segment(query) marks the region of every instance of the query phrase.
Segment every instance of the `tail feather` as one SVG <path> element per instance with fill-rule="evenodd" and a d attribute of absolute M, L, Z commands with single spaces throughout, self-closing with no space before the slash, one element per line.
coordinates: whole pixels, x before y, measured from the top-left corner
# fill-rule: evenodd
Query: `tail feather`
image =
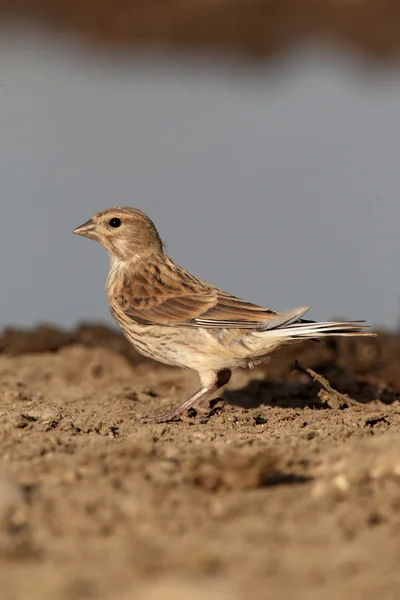
<path fill-rule="evenodd" d="M 276 314 L 273 318 L 269 318 L 265 325 L 254 333 L 257 336 L 266 336 L 274 338 L 286 338 L 295 340 L 298 339 L 312 339 L 318 342 L 318 338 L 336 336 L 376 336 L 376 333 L 370 331 L 369 327 L 363 320 L 351 321 L 337 321 L 317 322 L 301 318 L 309 309 L 305 307 L 295 308 L 284 313 Z"/>
<path fill-rule="evenodd" d="M 377 335 L 369 330 L 369 326 L 365 324 L 365 321 L 352 321 L 304 322 L 300 321 L 283 326 L 269 332 L 270 334 L 274 333 L 279 336 L 295 339 L 303 339 L 336 336 L 373 336 Z"/>
<path fill-rule="evenodd" d="M 374 336 L 377 334 L 370 331 L 368 326 L 363 320 L 351 321 L 337 321 L 317 322 L 301 318 L 309 310 L 305 307 L 293 309 L 284 313 L 278 314 L 272 318 L 270 318 L 263 328 L 258 330 L 256 335 L 293 339 L 314 339 L 316 342 L 318 338 L 334 336 Z"/>

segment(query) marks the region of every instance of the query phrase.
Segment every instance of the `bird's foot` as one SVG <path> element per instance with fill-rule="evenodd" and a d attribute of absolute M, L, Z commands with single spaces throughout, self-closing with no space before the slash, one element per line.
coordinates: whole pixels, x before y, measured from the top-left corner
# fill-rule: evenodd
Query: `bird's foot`
<path fill-rule="evenodd" d="M 181 416 L 178 414 L 176 414 L 175 409 L 167 412 L 156 415 L 152 417 L 145 417 L 137 419 L 138 423 L 148 424 L 167 423 L 179 418 Z"/>
<path fill-rule="evenodd" d="M 213 394 L 229 381 L 231 371 L 227 370 L 223 370 L 218 373 L 217 379 L 212 383 L 199 389 L 197 392 L 179 405 L 167 412 L 151 417 L 139 419 L 139 422 L 144 423 L 164 423 L 172 421 L 176 419 L 181 419 L 183 414 L 190 409 L 197 411 L 199 410 L 199 406 Z M 212 415 L 215 408 L 218 401 L 211 401 L 208 410 L 208 417 Z"/>
<path fill-rule="evenodd" d="M 205 423 L 214 415 L 221 410 L 225 403 L 221 398 L 217 398 L 209 402 L 209 407 L 205 408 L 202 408 L 198 406 L 194 407 L 186 408 L 179 406 L 165 413 L 162 413 L 153 417 L 138 418 L 137 422 L 147 424 L 167 423 L 175 420 L 179 420 L 191 424 L 200 424 Z M 188 412 L 188 417 L 183 413 Z"/>
<path fill-rule="evenodd" d="M 193 416 L 194 418 L 198 415 L 203 415 L 197 418 L 202 419 L 208 419 L 221 411 L 224 406 L 226 402 L 223 398 L 216 398 L 208 402 L 208 406 L 204 407 L 198 406 L 194 408 L 189 409 L 188 412 L 189 417 Z"/>

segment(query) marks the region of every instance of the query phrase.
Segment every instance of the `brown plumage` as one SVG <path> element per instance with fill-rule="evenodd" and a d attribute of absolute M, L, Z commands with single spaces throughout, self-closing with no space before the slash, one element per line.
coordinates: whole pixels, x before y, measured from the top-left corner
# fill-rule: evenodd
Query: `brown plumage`
<path fill-rule="evenodd" d="M 374 335 L 364 330 L 363 322 L 316 322 L 301 320 L 308 308 L 298 308 L 285 313 L 279 313 L 250 303 L 222 291 L 192 275 L 173 262 L 164 252 L 162 242 L 152 221 L 141 211 L 126 206 L 100 211 L 88 221 L 76 229 L 74 233 L 93 239 L 101 243 L 110 254 L 110 269 L 106 287 L 111 312 L 126 336 L 143 355 L 167 364 L 193 369 L 199 373 L 202 386 L 199 391 L 181 405 L 166 413 L 147 420 L 154 422 L 163 422 L 179 417 L 186 409 L 197 406 L 229 381 L 232 368 L 257 365 L 268 360 L 268 355 L 283 344 L 335 335 Z"/>

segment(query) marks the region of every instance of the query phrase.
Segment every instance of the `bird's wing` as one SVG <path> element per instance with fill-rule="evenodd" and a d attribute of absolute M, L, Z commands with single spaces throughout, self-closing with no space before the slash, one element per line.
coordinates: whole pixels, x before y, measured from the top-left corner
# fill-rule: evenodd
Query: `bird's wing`
<path fill-rule="evenodd" d="M 127 272 L 112 292 L 112 299 L 129 319 L 144 325 L 178 325 L 208 328 L 216 328 L 271 329 L 297 321 L 308 309 L 296 309 L 284 315 L 250 303 L 215 288 L 189 274 L 171 261 L 169 270 L 155 265 L 147 264 L 141 272 L 137 272 L 132 276 Z"/>

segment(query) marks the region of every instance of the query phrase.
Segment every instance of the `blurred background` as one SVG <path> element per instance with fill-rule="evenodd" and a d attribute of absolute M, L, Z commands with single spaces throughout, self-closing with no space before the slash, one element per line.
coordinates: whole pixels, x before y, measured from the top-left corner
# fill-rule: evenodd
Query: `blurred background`
<path fill-rule="evenodd" d="M 0 2 L 0 153 L 2 232 L 0 238 L 0 269 L 4 276 L 0 304 L 0 325 L 30 326 L 42 321 L 69 327 L 80 321 L 111 321 L 104 293 L 109 258 L 96 243 L 73 236 L 71 230 L 100 209 L 121 204 L 141 208 L 154 220 L 172 258 L 202 278 L 237 295 L 279 311 L 304 304 L 311 307 L 310 318 L 366 319 L 375 326 L 397 327 L 400 314 L 400 283 L 398 279 L 400 199 L 400 73 L 397 61 L 400 39 L 400 7 L 398 2 L 365 0 L 354 2 L 292 0 L 248 1 L 75 0 Z"/>

